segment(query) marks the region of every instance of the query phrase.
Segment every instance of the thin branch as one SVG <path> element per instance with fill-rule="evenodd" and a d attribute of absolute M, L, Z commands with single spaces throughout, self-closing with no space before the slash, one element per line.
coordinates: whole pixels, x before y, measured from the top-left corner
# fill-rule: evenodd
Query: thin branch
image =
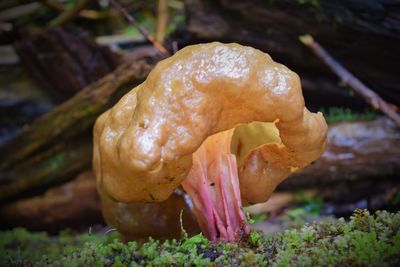
<path fill-rule="evenodd" d="M 6 10 L 17 6 L 29 4 L 34 2 L 38 2 L 35 0 L 13 0 L 3 1 L 4 0 L 0 1 L 0 11 Z"/>
<path fill-rule="evenodd" d="M 166 30 L 166 26 L 168 22 L 168 11 L 167 0 L 158 0 L 157 3 L 157 17 L 156 36 L 156 40 L 161 43 L 163 43 L 165 36 Z"/>
<path fill-rule="evenodd" d="M 309 35 L 304 35 L 299 37 L 300 41 L 305 45 L 311 49 L 323 62 L 344 82 L 350 86 L 354 91 L 365 99 L 367 103 L 371 105 L 375 109 L 379 110 L 394 121 L 399 128 L 400 126 L 400 115 L 391 107 L 395 105 L 386 102 L 377 94 L 360 81 L 359 79 L 352 74 L 333 58 L 318 42 L 314 41 L 313 37 Z"/>
<path fill-rule="evenodd" d="M 50 0 L 40 0 L 38 1 L 49 8 L 62 12 L 66 11 L 66 9 L 62 3 Z"/>
<path fill-rule="evenodd" d="M 18 5 L 4 10 L 0 10 L 0 21 L 9 21 L 14 20 L 23 16 L 26 16 L 34 13 L 40 9 L 41 5 L 41 4 L 36 2 L 32 2 L 32 3 Z"/>
<path fill-rule="evenodd" d="M 51 21 L 50 22 L 48 28 L 55 28 L 60 26 L 72 20 L 80 14 L 81 10 L 82 10 L 93 0 L 78 0 L 78 1 L 73 8 L 66 10 L 57 17 Z"/>
<path fill-rule="evenodd" d="M 170 56 L 170 54 L 165 47 L 156 40 L 138 23 L 136 19 L 129 14 L 116 0 L 110 0 L 110 3 L 124 16 L 127 21 L 137 28 L 142 35 L 149 41 L 150 41 L 155 48 L 164 56 L 166 57 Z"/>

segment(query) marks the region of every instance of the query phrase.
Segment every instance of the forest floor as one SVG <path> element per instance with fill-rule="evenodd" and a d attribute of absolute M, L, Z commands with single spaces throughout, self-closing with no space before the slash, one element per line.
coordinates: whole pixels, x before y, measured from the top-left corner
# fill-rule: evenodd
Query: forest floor
<path fill-rule="evenodd" d="M 133 242 L 121 243 L 117 232 L 99 233 L 88 233 L 76 235 L 65 231 L 56 236 L 49 236 L 45 233 L 32 232 L 19 228 L 9 231 L 0 232 L 0 266 L 194 266 L 331 266 L 400 266 L 400 212 L 394 213 L 379 211 L 371 215 L 367 210 L 356 210 L 349 220 L 328 218 L 317 222 L 304 224 L 301 228 L 293 228 L 272 234 L 259 231 L 252 231 L 250 235 L 237 243 L 211 243 L 201 234 L 190 237 L 184 236 L 180 239 L 160 241 L 150 238 L 144 243 Z M 292 216 L 291 222 L 299 219 L 299 216 Z"/>

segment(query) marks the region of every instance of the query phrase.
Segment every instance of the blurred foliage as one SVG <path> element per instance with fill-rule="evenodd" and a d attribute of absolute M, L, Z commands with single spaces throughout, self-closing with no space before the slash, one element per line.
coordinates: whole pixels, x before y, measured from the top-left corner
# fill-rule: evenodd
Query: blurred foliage
<path fill-rule="evenodd" d="M 322 112 L 325 118 L 328 122 L 350 121 L 365 120 L 372 120 L 378 117 L 378 113 L 368 109 L 363 111 L 364 112 L 357 112 L 353 111 L 349 108 L 335 107 L 331 107 L 327 109 L 321 107 L 319 111 Z"/>
<path fill-rule="evenodd" d="M 89 31 L 95 36 L 104 35 L 112 35 L 119 34 L 128 35 L 134 37 L 142 37 L 139 31 L 133 26 L 127 22 L 123 16 L 116 10 L 112 7 L 108 0 L 94 0 L 82 11 L 80 16 L 74 20 L 75 25 L 82 27 Z M 62 13 L 62 11 L 44 4 L 40 4 L 38 8 L 31 11 L 26 14 L 21 6 L 21 16 L 16 15 L 11 21 L 13 29 L 17 31 L 22 28 L 28 31 L 37 31 L 46 27 L 51 21 Z M 148 1 L 138 0 L 120 0 L 118 1 L 126 10 L 126 11 L 136 19 L 142 27 L 146 29 L 153 36 L 156 30 L 157 14 L 157 0 Z M 183 0 L 168 0 L 168 16 L 167 35 L 175 30 L 179 25 L 183 23 L 185 18 L 184 13 L 184 7 Z M 78 0 L 53 0 L 58 8 L 62 7 L 66 10 L 73 8 L 77 4 Z"/>
<path fill-rule="evenodd" d="M 321 5 L 320 0 L 296 0 L 297 2 L 298 3 L 302 5 L 307 5 L 317 8 L 321 8 Z"/>
<path fill-rule="evenodd" d="M 250 216 L 247 218 L 248 223 L 253 224 L 255 224 L 263 221 L 267 219 L 268 217 L 269 216 L 265 213 L 261 213 L 261 214 L 248 215 Z"/>
<path fill-rule="evenodd" d="M 295 199 L 301 209 L 303 209 L 307 212 L 314 215 L 320 215 L 323 207 L 323 202 L 322 198 L 312 195 L 308 195 L 301 191 L 295 194 Z"/>
<path fill-rule="evenodd" d="M 156 30 L 157 18 L 156 1 L 148 1 L 153 2 L 151 5 L 147 5 L 136 11 L 130 12 L 140 24 L 144 28 L 151 34 L 154 35 Z M 184 23 L 185 18 L 183 8 L 184 8 L 183 1 L 168 1 L 168 10 L 169 22 L 167 26 L 167 35 L 171 33 L 176 30 L 178 26 Z M 121 34 L 132 36 L 139 36 L 141 35 L 137 28 L 129 24 L 125 24 L 121 30 Z"/>
<path fill-rule="evenodd" d="M 371 216 L 367 210 L 356 210 L 348 223 L 343 218 L 336 221 L 330 220 L 312 224 L 307 224 L 298 230 L 287 230 L 272 236 L 253 231 L 247 239 L 237 243 L 211 243 L 201 234 L 179 240 L 168 240 L 163 242 L 152 239 L 140 246 L 136 242 L 120 243 L 116 234 L 107 235 L 103 234 L 92 235 L 88 234 L 72 236 L 64 232 L 57 237 L 50 237 L 43 233 L 31 233 L 23 229 L 17 229 L 0 233 L 1 265 L 14 266 L 28 265 L 35 266 L 51 265 L 56 266 L 184 266 L 192 265 L 201 266 L 215 265 L 220 266 L 327 266 L 395 266 L 400 264 L 400 211 L 395 214 L 380 210 Z"/>
<path fill-rule="evenodd" d="M 400 192 L 397 192 L 392 200 L 393 207 L 394 206 L 400 206 Z"/>
<path fill-rule="evenodd" d="M 275 208 L 271 211 L 265 211 L 260 213 L 252 214 L 249 213 L 247 207 L 244 207 L 244 211 L 247 212 L 247 220 L 249 224 L 260 224 L 256 228 L 258 230 L 261 224 L 266 223 L 265 229 L 271 229 L 267 226 L 270 224 L 274 226 L 273 233 L 278 226 L 280 231 L 291 228 L 299 229 L 305 224 L 310 222 L 328 218 L 328 215 L 322 215 L 323 205 L 324 204 L 322 198 L 316 196 L 315 192 L 308 190 L 304 191 L 300 191 L 293 193 L 294 201 L 290 201 L 280 207 Z"/>

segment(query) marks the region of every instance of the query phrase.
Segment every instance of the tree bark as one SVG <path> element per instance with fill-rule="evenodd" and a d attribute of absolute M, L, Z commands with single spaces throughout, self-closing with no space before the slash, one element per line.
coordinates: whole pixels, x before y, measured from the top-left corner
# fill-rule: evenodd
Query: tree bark
<path fill-rule="evenodd" d="M 57 234 L 61 230 L 68 228 L 76 230 L 88 230 L 89 226 L 99 224 L 105 224 L 102 217 L 100 200 L 96 190 L 96 184 L 92 172 L 88 171 L 81 174 L 74 180 L 63 185 L 51 188 L 41 195 L 16 201 L 0 207 L 0 220 L 2 227 L 25 227 L 31 230 L 45 230 L 50 233 Z"/>
<path fill-rule="evenodd" d="M 186 0 L 185 5 L 188 19 L 187 30 L 198 40 L 218 40 L 226 42 L 236 42 L 256 47 L 271 54 L 274 59 L 288 66 L 302 77 L 312 82 L 315 77 L 323 78 L 339 91 L 344 89 L 339 87 L 337 79 L 329 71 L 312 53 L 299 42 L 298 36 L 308 33 L 315 37 L 333 56 L 355 75 L 385 99 L 398 105 L 400 104 L 399 79 L 397 63 L 400 59 L 400 5 L 398 1 L 385 1 L 381 0 L 371 1 L 344 0 L 328 1 L 298 1 L 294 0 L 274 1 L 260 1 L 220 0 L 214 1 Z M 308 85 L 304 84 L 305 97 L 312 96 L 308 91 Z M 319 99 L 320 102 L 329 104 L 330 98 Z M 313 105 L 319 105 L 311 101 L 307 101 Z M 326 89 L 321 87 L 321 92 Z"/>
<path fill-rule="evenodd" d="M 89 227 L 98 224 L 104 225 L 103 213 L 105 218 L 110 225 L 117 228 L 125 241 L 149 237 L 158 238 L 180 238 L 182 234 L 180 220 L 182 220 L 182 227 L 191 235 L 199 232 L 198 226 L 182 192 L 176 192 L 166 201 L 158 203 L 134 203 L 128 204 L 115 202 L 107 198 L 100 199 L 97 190 L 95 177 L 92 171 L 84 171 L 71 181 L 60 186 L 49 188 L 44 194 L 19 200 L 0 206 L 0 227 L 25 227 L 31 230 L 45 230 L 51 233 L 55 233 L 66 228 L 88 231 Z"/>
<path fill-rule="evenodd" d="M 400 171 L 400 133 L 389 119 L 381 118 L 373 121 L 355 122 L 343 122 L 330 125 L 329 129 L 327 149 L 320 159 L 319 159 L 312 164 L 293 174 L 285 181 L 280 185 L 279 189 L 287 189 L 302 188 L 322 186 L 330 186 L 341 183 L 351 182 L 374 181 L 379 184 L 384 180 L 394 178 Z"/>
<path fill-rule="evenodd" d="M 76 176 L 80 171 L 91 167 L 92 149 L 91 138 L 88 134 L 77 137 L 77 140 L 70 140 L 53 146 L 47 150 L 21 162 L 18 166 L 7 172 L 3 173 L 0 182 L 0 202 L 13 200 L 25 197 L 30 194 L 38 194 L 47 188 L 69 180 Z"/>
<path fill-rule="evenodd" d="M 90 133 L 96 118 L 125 93 L 146 78 L 152 66 L 144 61 L 131 62 L 121 66 L 112 73 L 86 87 L 76 95 L 22 130 L 18 136 L 1 147 L 0 162 L 1 179 L 0 184 L 0 201 L 16 197 L 23 193 L 37 189 L 43 189 L 66 180 L 89 166 L 91 161 L 91 140 Z"/>
<path fill-rule="evenodd" d="M 67 99 L 92 82 L 96 81 L 114 70 L 118 64 L 118 56 L 112 53 L 108 48 L 97 45 L 87 32 L 80 29 L 60 28 L 56 28 L 48 31 L 34 34 L 25 34 L 18 40 L 14 44 L 15 49 L 24 65 L 29 71 L 58 103 Z"/>

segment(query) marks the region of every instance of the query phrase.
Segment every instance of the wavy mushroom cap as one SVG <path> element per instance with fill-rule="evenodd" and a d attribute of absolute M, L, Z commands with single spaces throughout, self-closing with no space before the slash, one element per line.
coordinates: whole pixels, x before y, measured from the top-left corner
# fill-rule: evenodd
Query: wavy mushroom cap
<path fill-rule="evenodd" d="M 327 125 L 322 115 L 309 112 L 305 107 L 298 75 L 284 66 L 273 61 L 270 56 L 256 49 L 236 44 L 225 44 L 214 42 L 212 43 L 189 46 L 179 51 L 173 56 L 158 63 L 145 81 L 127 94 L 111 109 L 100 116 L 96 122 L 94 133 L 94 165 L 99 189 L 113 199 L 121 202 L 162 201 L 168 198 L 187 176 L 192 164 L 192 155 L 208 137 L 222 131 L 236 127 L 231 144 L 232 153 L 236 154 L 238 162 L 241 196 L 245 203 L 253 203 L 266 200 L 277 185 L 292 172 L 318 158 L 324 150 L 327 132 Z"/>

